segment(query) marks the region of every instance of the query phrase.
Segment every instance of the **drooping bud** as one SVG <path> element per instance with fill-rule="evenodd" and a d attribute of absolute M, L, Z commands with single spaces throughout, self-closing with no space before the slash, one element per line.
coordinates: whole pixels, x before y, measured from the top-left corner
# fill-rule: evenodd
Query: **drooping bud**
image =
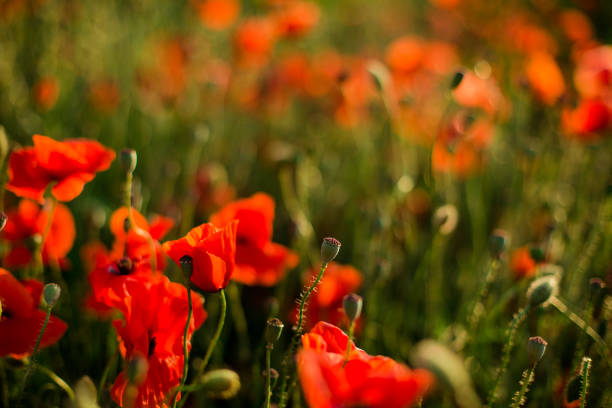
<path fill-rule="evenodd" d="M 284 326 L 281 320 L 277 318 L 272 318 L 267 321 L 265 335 L 266 344 L 270 345 L 274 344 L 280 337 Z"/>
<path fill-rule="evenodd" d="M 7 223 L 8 217 L 3 211 L 0 211 L 0 231 L 2 231 Z"/>
<path fill-rule="evenodd" d="M 383 91 L 387 88 L 391 78 L 388 68 L 384 64 L 377 60 L 370 60 L 367 64 L 367 70 L 371 77 L 375 85 L 379 91 Z"/>
<path fill-rule="evenodd" d="M 528 360 L 530 365 L 533 366 L 539 362 L 543 356 L 546 350 L 548 343 L 541 337 L 538 336 L 534 337 L 530 337 L 528 342 L 527 349 Z"/>
<path fill-rule="evenodd" d="M 324 264 L 331 262 L 336 257 L 339 252 L 341 245 L 340 241 L 332 237 L 327 237 L 323 239 L 321 247 L 321 259 Z"/>
<path fill-rule="evenodd" d="M 187 279 L 189 281 L 191 277 L 193 272 L 193 259 L 192 257 L 188 255 L 183 255 L 179 260 L 180 265 L 183 273 Z"/>
<path fill-rule="evenodd" d="M 344 311 L 346 315 L 351 323 L 357 320 L 361 313 L 362 309 L 363 301 L 362 297 L 354 293 L 351 293 L 343 297 L 343 305 Z"/>
<path fill-rule="evenodd" d="M 489 238 L 489 250 L 491 254 L 494 258 L 499 258 L 506 248 L 508 243 L 508 234 L 503 230 L 499 229 L 495 229 L 492 233 Z"/>
<path fill-rule="evenodd" d="M 241 386 L 239 377 L 237 373 L 228 369 L 215 369 L 217 370 L 212 370 L 205 374 L 199 381 L 202 385 L 202 388 L 207 391 L 209 397 L 220 399 L 229 399 L 234 397 L 238 392 Z"/>
<path fill-rule="evenodd" d="M 44 286 L 43 291 L 43 298 L 49 308 L 52 308 L 57 302 L 61 294 L 61 290 L 60 286 L 54 283 L 49 283 Z"/>
<path fill-rule="evenodd" d="M 454 231 L 457 225 L 458 221 L 458 212 L 455 206 L 451 204 L 446 204 L 436 209 L 434 213 L 433 220 L 433 225 L 435 229 L 439 231 L 443 235 L 447 235 Z"/>
<path fill-rule="evenodd" d="M 464 76 L 463 72 L 459 71 L 457 71 L 453 77 L 450 84 L 450 90 L 453 90 L 457 88 L 461 83 L 464 77 Z"/>
<path fill-rule="evenodd" d="M 133 173 L 136 167 L 137 163 L 137 154 L 135 150 L 131 149 L 123 149 L 120 153 L 120 163 L 125 173 Z"/>
<path fill-rule="evenodd" d="M 139 385 L 143 383 L 146 378 L 148 370 L 148 362 L 146 358 L 140 355 L 136 355 L 128 362 L 126 376 L 129 384 Z"/>
<path fill-rule="evenodd" d="M 557 290 L 557 279 L 552 276 L 547 276 L 536 279 L 532 282 L 529 287 L 527 292 L 527 296 L 529 303 L 530 307 L 536 307 L 544 304 L 553 296 L 554 296 Z"/>

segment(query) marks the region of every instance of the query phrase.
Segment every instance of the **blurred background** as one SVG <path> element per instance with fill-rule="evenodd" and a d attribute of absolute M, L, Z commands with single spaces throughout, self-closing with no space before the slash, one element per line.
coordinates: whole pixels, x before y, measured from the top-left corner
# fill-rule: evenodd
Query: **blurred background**
<path fill-rule="evenodd" d="M 116 150 L 131 148 L 138 152 L 133 205 L 145 215 L 161 214 L 177 221 L 168 239 L 179 237 L 230 201 L 262 191 L 276 198 L 275 240 L 298 251 L 301 263 L 276 288 L 238 287 L 249 327 L 245 345 L 235 324 L 227 323 L 223 349 L 214 355 L 213 365 L 231 367 L 240 373 L 244 388 L 236 399 L 217 406 L 254 406 L 263 394 L 261 336 L 267 317 L 276 313 L 287 322 L 301 286 L 317 263 L 320 238 L 331 235 L 343 242 L 338 262 L 355 267 L 360 277 L 338 284 L 340 296 L 354 290 L 365 298 L 364 318 L 356 342 L 370 352 L 408 362 L 413 345 L 423 338 L 439 339 L 466 358 L 476 391 L 484 400 L 500 361 L 507 324 L 524 301 L 527 284 L 540 263 L 555 263 L 564 269 L 559 294 L 576 310 L 586 310 L 588 278 L 599 277 L 612 285 L 612 147 L 612 29 L 612 2 L 544 0 L 493 2 L 480 0 L 378 1 L 222 0 L 154 1 L 1 0 L 0 5 L 0 121 L 13 147 L 30 145 L 33 133 L 58 139 L 91 138 Z M 80 312 L 89 289 L 80 249 L 87 243 L 100 240 L 110 246 L 109 215 L 123 203 L 122 171 L 116 163 L 86 186 L 83 195 L 68 204 L 77 222 L 77 238 L 63 273 L 71 294 L 56 312 L 71 326 L 58 351 L 41 356 L 71 383 L 87 373 L 96 383 L 116 345 L 109 323 Z M 541 335 L 550 342 L 548 355 L 542 362 L 527 407 L 561 406 L 560 396 L 575 367 L 574 345 L 581 331 L 561 314 L 547 311 L 521 328 L 517 358 L 511 361 L 507 389 L 514 390 L 527 359 L 521 347 L 528 335 Z M 483 306 L 485 311 L 477 337 L 468 330 L 473 304 L 489 261 L 489 235 L 500 228 L 511 238 Z M 589 406 L 611 406 L 610 372 L 595 354 Z M 204 350 L 215 325 L 206 323 L 196 338 L 194 349 Z M 442 392 L 425 401 L 424 407 L 453 406 L 452 398 Z M 60 403 L 56 392 L 46 401 L 42 392 L 37 407 Z M 13 208 L 19 200 L 7 192 L 3 206 Z M 606 328 L 611 315 L 603 313 L 596 322 Z M 211 317 L 218 306 L 214 298 L 206 304 Z M 168 274 L 180 281 L 174 265 Z"/>

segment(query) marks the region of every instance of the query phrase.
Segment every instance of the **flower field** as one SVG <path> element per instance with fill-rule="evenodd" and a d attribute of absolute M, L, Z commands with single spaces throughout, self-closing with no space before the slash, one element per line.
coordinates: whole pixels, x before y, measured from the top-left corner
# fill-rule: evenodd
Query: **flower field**
<path fill-rule="evenodd" d="M 223 407 L 293 408 L 385 408 L 612 407 L 612 103 L 612 4 L 604 1 L 362 0 L 1 0 L 0 13 L 0 407 L 134 408 Z"/>

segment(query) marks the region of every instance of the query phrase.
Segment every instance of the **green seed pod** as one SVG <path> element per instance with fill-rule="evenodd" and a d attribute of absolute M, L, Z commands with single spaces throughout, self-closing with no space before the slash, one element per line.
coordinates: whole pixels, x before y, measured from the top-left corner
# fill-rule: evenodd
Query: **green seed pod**
<path fill-rule="evenodd" d="M 271 345 L 277 342 L 280 337 L 284 326 L 281 320 L 277 318 L 272 318 L 267 321 L 265 333 L 265 338 L 267 345 Z"/>
<path fill-rule="evenodd" d="M 44 286 L 43 291 L 43 298 L 50 309 L 52 308 L 57 302 L 61 294 L 61 290 L 60 286 L 54 283 L 49 283 Z"/>
<path fill-rule="evenodd" d="M 530 337 L 528 343 L 527 348 L 528 360 L 530 365 L 532 366 L 536 364 L 540 361 L 544 354 L 546 350 L 548 343 L 541 337 L 537 336 L 535 337 Z"/>
<path fill-rule="evenodd" d="M 133 173 L 136 167 L 137 163 L 137 154 L 135 150 L 131 149 L 123 149 L 120 153 L 120 163 L 125 173 Z"/>
<path fill-rule="evenodd" d="M 321 259 L 324 264 L 331 262 L 336 257 L 339 252 L 341 245 L 340 241 L 334 238 L 330 237 L 326 237 L 323 241 L 321 247 Z"/>
<path fill-rule="evenodd" d="M 199 382 L 202 384 L 203 389 L 207 391 L 209 397 L 220 399 L 229 399 L 234 397 L 238 392 L 241 386 L 239 377 L 237 373 L 228 369 L 216 369 L 209 372 L 202 376 Z"/>
<path fill-rule="evenodd" d="M 362 297 L 354 293 L 346 295 L 343 299 L 343 305 L 344 311 L 350 322 L 353 322 L 358 319 L 361 313 L 362 309 L 363 301 Z"/>
<path fill-rule="evenodd" d="M 492 257 L 499 258 L 506 248 L 508 243 L 508 235 L 505 230 L 497 229 L 492 232 L 489 238 L 489 250 Z"/>

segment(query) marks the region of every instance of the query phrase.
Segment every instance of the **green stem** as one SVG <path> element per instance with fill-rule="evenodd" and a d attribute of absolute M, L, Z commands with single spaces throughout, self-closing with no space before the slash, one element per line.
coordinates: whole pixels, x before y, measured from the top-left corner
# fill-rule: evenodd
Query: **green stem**
<path fill-rule="evenodd" d="M 36 247 L 34 257 L 34 266 L 35 277 L 40 278 L 43 274 L 43 254 L 44 244 L 49 234 L 54 216 L 55 211 L 57 204 L 57 200 L 54 196 L 50 195 L 49 199 L 51 203 L 51 207 L 49 211 L 48 218 L 41 236 L 41 240 Z"/>
<path fill-rule="evenodd" d="M 116 350 L 108 361 L 103 372 L 98 388 L 97 395 L 97 401 L 99 402 L 102 396 L 103 391 L 112 366 L 113 366 L 117 358 L 118 352 Z"/>
<path fill-rule="evenodd" d="M 581 405 L 580 403 L 580 408 L 586 408 L 586 401 L 588 388 L 591 359 L 588 357 L 584 357 L 582 363 L 582 385 L 580 395 Z"/>
<path fill-rule="evenodd" d="M 44 366 L 39 366 L 38 369 L 52 379 L 54 383 L 64 390 L 68 396 L 71 401 L 75 401 L 75 396 L 74 392 L 67 382 L 57 375 L 56 373 Z"/>
<path fill-rule="evenodd" d="M 300 302 L 298 322 L 294 329 L 294 334 L 291 341 L 290 346 L 283 362 L 283 373 L 280 387 L 281 393 L 279 404 L 279 408 L 284 408 L 287 402 L 288 391 L 296 382 L 291 380 L 289 388 L 286 383 L 294 376 L 288 373 L 289 367 L 291 364 L 300 336 L 304 319 L 304 312 L 305 306 L 309 297 L 320 281 L 327 267 L 327 263 L 323 263 L 317 277 L 302 296 Z"/>
<path fill-rule="evenodd" d="M 188 373 L 189 361 L 188 338 L 188 334 L 192 313 L 192 308 L 191 287 L 188 281 L 187 285 L 188 313 L 184 331 L 183 344 L 184 364 L 183 371 L 183 375 L 180 384 L 175 393 L 173 397 L 173 408 L 176 408 L 177 400 L 179 394 L 185 385 Z"/>
<path fill-rule="evenodd" d="M 236 331 L 237 332 L 241 358 L 248 359 L 250 354 L 250 347 L 249 343 L 247 322 L 240 298 L 240 292 L 236 282 L 230 282 L 227 288 L 230 305 L 230 310 Z"/>
<path fill-rule="evenodd" d="M 530 384 L 534 381 L 534 377 L 535 364 L 523 373 L 521 384 L 521 388 L 518 394 L 514 398 L 513 404 L 512 404 L 511 408 L 518 408 L 524 405 L 526 395 L 528 391 Z"/>
<path fill-rule="evenodd" d="M 221 311 L 217 327 L 213 337 L 207 349 L 206 353 L 202 362 L 198 369 L 197 377 L 202 375 L 212 355 L 212 353 L 220 337 L 224 324 L 226 316 L 227 307 L 227 303 L 226 299 L 225 290 L 221 289 L 219 293 L 221 300 Z"/>
<path fill-rule="evenodd" d="M 37 353 L 40 346 L 40 343 L 49 321 L 51 312 L 51 307 L 47 307 L 45 319 L 42 327 L 37 338 L 33 352 L 32 357 L 28 366 L 22 382 L 21 393 L 24 391 L 27 383 L 27 380 L 36 362 Z"/>
<path fill-rule="evenodd" d="M 355 323 L 355 321 L 351 321 L 349 328 L 348 339 L 347 345 L 345 353 L 345 359 L 343 364 L 343 368 L 346 365 L 349 359 L 350 352 L 351 348 L 351 344 L 353 339 Z"/>
<path fill-rule="evenodd" d="M 470 330 L 471 333 L 477 328 L 479 321 L 482 315 L 482 309 L 484 308 L 483 301 L 487 294 L 489 286 L 494 276 L 494 272 L 498 269 L 500 264 L 498 260 L 494 258 L 495 259 L 491 259 L 487 267 L 487 270 L 483 279 L 475 302 L 470 315 L 468 318 Z"/>
<path fill-rule="evenodd" d="M 510 354 L 514 344 L 514 337 L 519 324 L 525 319 L 530 309 L 529 305 L 517 313 L 511 322 L 508 331 L 507 340 L 504 349 L 505 351 L 501 366 L 498 372 L 492 389 L 488 397 L 488 402 L 485 408 L 490 408 L 495 400 L 495 398 L 500 381 L 508 366 L 510 358 Z"/>
<path fill-rule="evenodd" d="M 266 397 L 265 408 L 270 408 L 271 396 L 271 351 L 273 346 L 269 343 L 266 347 Z"/>

